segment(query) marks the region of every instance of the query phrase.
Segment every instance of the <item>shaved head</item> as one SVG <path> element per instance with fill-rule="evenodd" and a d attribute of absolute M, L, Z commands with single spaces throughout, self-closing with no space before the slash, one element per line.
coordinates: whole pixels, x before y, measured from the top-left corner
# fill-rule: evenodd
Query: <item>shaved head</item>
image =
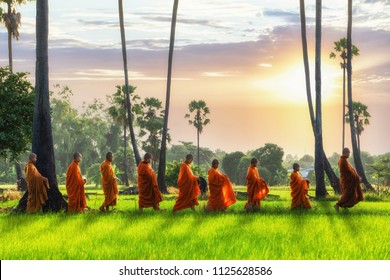
<path fill-rule="evenodd" d="M 34 153 L 30 153 L 29 156 L 29 160 L 32 160 L 33 158 L 37 158 L 37 155 Z"/>
<path fill-rule="evenodd" d="M 349 157 L 350 156 L 350 152 L 349 148 L 345 147 L 343 150 L 342 155 L 346 157 Z"/>
<path fill-rule="evenodd" d="M 73 156 L 74 160 L 75 160 L 80 157 L 81 158 L 82 157 L 81 153 L 76 152 L 76 154 L 75 152 Z"/>
<path fill-rule="evenodd" d="M 298 163 L 294 163 L 293 165 L 293 169 L 296 170 L 297 170 L 301 167 L 300 166 Z"/>
<path fill-rule="evenodd" d="M 144 160 L 152 159 L 152 155 L 149 153 L 145 153 L 144 158 Z"/>

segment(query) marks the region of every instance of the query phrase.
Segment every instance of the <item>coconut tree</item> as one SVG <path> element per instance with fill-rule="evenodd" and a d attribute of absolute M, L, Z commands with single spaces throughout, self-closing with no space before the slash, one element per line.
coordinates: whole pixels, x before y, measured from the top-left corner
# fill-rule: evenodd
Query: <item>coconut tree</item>
<path fill-rule="evenodd" d="M 17 40 L 19 40 L 20 35 L 19 34 L 19 28 L 21 24 L 21 14 L 15 10 L 14 6 L 26 3 L 26 0 L 0 0 L 0 2 L 6 3 L 7 7 L 7 12 L 3 11 L 2 14 L 2 20 L 4 24 L 7 29 L 8 35 L 8 46 L 9 66 L 12 73 L 13 70 L 13 59 L 12 44 L 12 40 L 13 38 Z"/>
<path fill-rule="evenodd" d="M 162 134 L 161 147 L 160 152 L 158 174 L 158 183 L 160 191 L 167 194 L 167 188 L 165 183 L 166 161 L 166 152 L 167 146 L 168 128 L 169 112 L 170 104 L 171 82 L 172 75 L 173 53 L 174 49 L 176 25 L 179 0 L 174 0 L 171 24 L 170 39 L 168 61 L 167 86 L 166 91 L 166 95 L 164 115 L 164 124 Z"/>
<path fill-rule="evenodd" d="M 130 100 L 130 89 L 128 75 L 127 55 L 126 44 L 125 30 L 124 23 L 123 4 L 123 0 L 118 0 L 119 15 L 120 27 L 121 36 L 122 50 L 124 69 L 125 83 L 126 105 L 129 129 L 130 133 L 130 137 L 134 153 L 135 159 L 137 165 L 140 163 L 141 159 L 136 140 L 135 136 L 133 123 L 132 108 Z"/>
<path fill-rule="evenodd" d="M 67 207 L 67 203 L 63 198 L 58 188 L 56 173 L 53 141 L 50 109 L 49 88 L 48 49 L 48 31 L 49 27 L 48 20 L 49 16 L 48 5 L 48 0 L 37 0 L 36 5 L 36 61 L 35 84 L 35 98 L 33 118 L 32 141 L 32 151 L 39 156 L 36 166 L 42 175 L 48 178 L 50 189 L 47 191 L 48 195 L 48 202 L 43 209 L 45 211 L 51 210 L 55 212 Z M 27 202 L 27 191 L 20 201 L 18 208 L 25 209 Z"/>
<path fill-rule="evenodd" d="M 199 146 L 199 141 L 200 135 L 203 131 L 204 126 L 205 126 L 210 123 L 210 118 L 209 120 L 208 116 L 210 113 L 210 111 L 206 104 L 206 102 L 202 100 L 198 101 L 194 100 L 189 103 L 189 109 L 190 113 L 194 113 L 193 118 L 188 121 L 189 125 L 193 125 L 196 128 L 197 132 L 197 160 L 198 166 L 200 165 Z M 190 114 L 186 114 L 184 118 L 190 118 L 191 116 Z"/>
<path fill-rule="evenodd" d="M 316 124 L 311 93 L 310 77 L 310 73 L 308 55 L 306 29 L 305 0 L 300 0 L 300 7 L 301 29 L 301 34 L 303 55 L 304 67 L 305 72 L 306 90 L 308 102 L 309 112 L 311 122 L 314 136 L 316 129 L 315 131 Z M 341 193 L 340 183 L 339 179 L 334 172 L 328 160 L 324 151 L 323 152 L 324 166 L 326 174 L 335 193 Z"/>
<path fill-rule="evenodd" d="M 353 54 L 352 47 L 352 0 L 348 0 L 348 13 L 347 36 L 347 83 L 348 105 L 349 108 L 353 108 L 352 89 L 352 52 Z M 357 133 L 356 128 L 354 124 L 354 120 L 353 109 L 348 112 L 351 134 L 351 140 L 353 152 L 353 156 L 356 169 L 357 172 L 361 178 L 367 190 L 374 190 L 370 183 L 368 181 L 366 177 L 361 159 L 360 154 L 359 148 L 357 142 Z"/>
<path fill-rule="evenodd" d="M 343 100 L 342 121 L 342 147 L 341 151 L 345 146 L 345 119 L 346 111 L 345 113 L 346 104 L 346 100 L 345 87 L 346 89 L 345 80 L 346 75 L 347 57 L 347 41 L 346 37 L 342 38 L 338 41 L 334 42 L 334 52 L 330 52 L 330 58 L 336 58 L 338 53 L 341 59 L 340 66 L 342 70 L 343 68 Z M 354 45 L 352 45 L 352 57 L 354 56 L 358 56 L 359 54 L 359 49 Z"/>

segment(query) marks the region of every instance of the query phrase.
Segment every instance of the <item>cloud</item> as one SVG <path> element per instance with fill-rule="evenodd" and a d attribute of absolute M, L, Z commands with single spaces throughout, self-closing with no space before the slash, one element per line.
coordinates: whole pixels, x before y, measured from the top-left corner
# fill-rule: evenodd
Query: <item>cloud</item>
<path fill-rule="evenodd" d="M 178 18 L 176 23 L 181 23 L 191 25 L 196 25 L 209 27 L 225 29 L 232 29 L 229 27 L 223 26 L 221 22 L 207 20 L 205 19 L 200 19 L 182 18 Z M 171 22 L 171 17 L 167 16 L 145 16 L 142 18 L 149 20 L 160 22 Z"/>

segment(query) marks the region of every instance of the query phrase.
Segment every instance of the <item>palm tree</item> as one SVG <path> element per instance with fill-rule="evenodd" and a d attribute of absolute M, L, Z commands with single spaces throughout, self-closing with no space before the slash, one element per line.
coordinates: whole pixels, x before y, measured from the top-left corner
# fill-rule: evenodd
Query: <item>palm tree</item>
<path fill-rule="evenodd" d="M 308 55 L 306 29 L 305 0 L 300 0 L 300 5 L 301 27 L 301 32 L 303 55 L 304 64 L 306 87 L 306 91 L 307 95 L 310 118 L 312 126 L 314 137 L 315 135 L 315 128 L 316 124 L 315 119 L 312 99 L 311 94 L 310 75 Z M 340 180 L 336 175 L 329 162 L 324 151 L 323 150 L 323 155 L 325 170 L 331 185 L 334 191 L 339 194 L 341 193 Z"/>
<path fill-rule="evenodd" d="M 176 27 L 177 15 L 179 0 L 174 0 L 172 16 L 170 36 L 170 40 L 168 62 L 167 85 L 166 94 L 166 98 L 164 114 L 164 124 L 162 133 L 162 137 L 160 153 L 159 161 L 158 176 L 158 183 L 160 191 L 167 194 L 167 188 L 165 184 L 166 160 L 167 139 L 168 131 L 169 110 L 170 104 L 170 96 L 171 82 L 172 72 L 173 56 L 175 37 L 175 31 Z"/>
<path fill-rule="evenodd" d="M 38 155 L 38 159 L 36 166 L 42 175 L 48 178 L 50 187 L 51 188 L 47 191 L 49 199 L 43 210 L 46 211 L 51 210 L 55 212 L 68 207 L 59 190 L 56 175 L 53 139 L 52 132 L 50 108 L 49 89 L 48 44 L 48 20 L 49 16 L 48 9 L 48 0 L 37 0 L 36 7 L 36 52 L 35 93 L 35 102 L 33 118 L 32 145 L 32 151 Z M 20 201 L 18 208 L 21 209 L 26 208 L 27 200 L 27 191 Z"/>
<path fill-rule="evenodd" d="M 124 23 L 123 6 L 122 0 L 118 0 L 119 13 L 120 27 L 121 35 L 122 49 L 124 68 L 125 83 L 126 105 L 128 119 L 128 123 L 130 132 L 131 143 L 132 143 L 135 159 L 137 166 L 141 162 L 141 158 L 135 137 L 134 129 L 133 124 L 133 117 L 131 111 L 130 93 L 129 84 L 128 74 L 127 57 L 126 43 Z"/>
<path fill-rule="evenodd" d="M 370 124 L 369 119 L 371 116 L 367 110 L 368 106 L 360 102 L 353 102 L 352 104 L 352 108 L 354 120 L 354 123 L 357 134 L 358 150 L 361 151 L 360 144 L 360 137 L 362 133 L 364 130 L 364 126 Z M 349 124 L 349 112 L 347 112 L 345 121 Z"/>
<path fill-rule="evenodd" d="M 315 119 L 313 106 L 311 94 L 310 75 L 308 55 L 307 44 L 306 27 L 305 4 L 305 0 L 300 0 L 300 5 L 301 27 L 301 34 L 303 55 L 305 75 L 307 97 L 308 101 L 309 113 L 312 126 L 313 133 L 315 136 Z M 340 180 L 336 175 L 329 162 L 324 151 L 323 152 L 323 156 L 325 168 L 325 171 L 332 187 L 335 193 L 341 194 Z"/>
<path fill-rule="evenodd" d="M 13 61 L 12 42 L 12 38 L 19 40 L 19 29 L 21 22 L 21 16 L 20 12 L 16 13 L 16 10 L 12 7 L 17 4 L 21 4 L 26 3 L 26 0 L 2 0 L 0 1 L 6 3 L 7 7 L 7 11 L 6 13 L 2 13 L 2 20 L 7 29 L 8 33 L 8 46 L 9 62 L 9 66 L 12 73 L 13 70 Z"/>
<path fill-rule="evenodd" d="M 190 113 L 196 112 L 195 113 L 192 120 L 189 120 L 189 125 L 193 125 L 197 130 L 197 158 L 198 166 L 200 165 L 199 146 L 199 141 L 200 135 L 203 131 L 203 127 L 210 123 L 210 119 L 207 118 L 207 116 L 210 112 L 209 108 L 206 106 L 206 102 L 202 100 L 197 101 L 193 100 L 194 101 L 191 101 L 189 105 L 189 109 Z M 186 114 L 184 118 L 191 118 L 190 114 Z"/>
<path fill-rule="evenodd" d="M 346 116 L 345 110 L 346 106 L 345 95 L 346 97 L 345 90 L 345 81 L 346 71 L 347 61 L 346 63 L 347 57 L 347 40 L 344 36 L 344 38 L 342 38 L 338 41 L 334 42 L 334 51 L 336 52 L 331 52 L 330 54 L 330 58 L 336 58 L 336 53 L 340 53 L 340 57 L 342 60 L 342 62 L 340 62 L 340 65 L 343 70 L 343 102 L 342 123 L 342 150 L 345 146 L 345 114 Z M 354 56 L 358 56 L 359 54 L 359 49 L 354 45 L 352 45 L 352 57 Z"/>
<path fill-rule="evenodd" d="M 323 149 L 322 126 L 322 105 L 321 98 L 322 100 L 321 89 L 321 56 L 322 18 L 322 0 L 316 0 L 316 16 L 315 47 L 315 84 L 316 98 L 315 137 L 315 162 L 316 184 L 316 197 L 324 197 L 327 193 L 325 186 L 324 173 L 324 156 Z"/>
<path fill-rule="evenodd" d="M 352 52 L 353 54 L 352 47 L 352 0 L 348 0 L 348 14 L 347 37 L 347 80 L 348 102 L 348 107 L 353 109 L 352 92 Z M 349 118 L 351 134 L 351 139 L 353 152 L 353 156 L 356 169 L 357 172 L 362 179 L 362 180 L 367 190 L 374 190 L 370 183 L 368 181 L 366 177 L 360 155 L 359 149 L 357 143 L 356 128 L 354 124 L 354 119 L 353 110 L 349 110 Z"/>

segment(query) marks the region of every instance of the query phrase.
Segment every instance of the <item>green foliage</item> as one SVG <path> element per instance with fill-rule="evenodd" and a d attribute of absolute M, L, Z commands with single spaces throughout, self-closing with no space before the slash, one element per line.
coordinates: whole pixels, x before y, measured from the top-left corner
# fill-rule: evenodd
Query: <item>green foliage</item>
<path fill-rule="evenodd" d="M 195 155 L 197 151 L 197 147 L 191 142 L 180 141 L 181 145 L 172 145 L 172 147 L 167 150 L 167 161 L 175 161 L 173 160 L 180 161 L 180 162 L 184 160 L 186 155 L 189 154 Z M 218 158 L 218 155 L 209 149 L 203 147 L 199 147 L 200 159 L 200 166 L 201 166 L 206 169 L 211 166 L 211 162 L 214 158 Z M 224 152 L 219 151 L 220 155 L 224 153 Z"/>
<path fill-rule="evenodd" d="M 386 153 L 386 154 L 379 156 L 376 158 L 374 163 L 369 164 L 369 165 L 372 169 L 371 173 L 373 177 L 373 179 L 376 179 L 378 185 L 384 184 L 383 185 L 389 186 L 390 182 L 390 153 Z"/>
<path fill-rule="evenodd" d="M 368 110 L 368 106 L 360 102 L 353 102 L 352 105 L 352 113 L 353 115 L 355 128 L 358 135 L 360 136 L 364 130 L 364 126 L 368 125 L 370 124 L 369 119 L 371 116 L 367 110 Z M 346 122 L 349 123 L 349 111 L 347 111 L 346 114 Z M 349 110 L 348 106 L 347 107 Z"/>
<path fill-rule="evenodd" d="M 269 185 L 273 185 L 277 184 L 280 179 L 287 174 L 286 168 L 285 170 L 282 165 L 284 153 L 283 149 L 275 144 L 270 143 L 266 143 L 264 146 L 252 152 L 252 156 L 257 158 L 259 161 L 259 166 L 265 167 L 270 171 L 272 175 L 271 180 L 267 181 Z"/>
<path fill-rule="evenodd" d="M 32 139 L 32 127 L 34 104 L 34 89 L 30 82 L 27 79 L 27 73 L 11 73 L 10 69 L 1 67 L 0 70 L 0 151 L 0 158 L 11 160 L 17 159 L 20 155 L 28 150 Z"/>
<path fill-rule="evenodd" d="M 210 123 L 210 119 L 207 118 L 208 114 L 210 114 L 210 109 L 206 106 L 206 102 L 204 100 L 200 100 L 198 101 L 194 100 L 192 101 L 191 101 L 188 108 L 189 108 L 190 113 L 191 113 L 195 112 L 194 116 L 188 121 L 190 125 L 192 125 L 196 128 L 199 133 L 203 132 L 204 125 L 205 126 Z M 184 118 L 190 118 L 191 116 L 190 114 L 186 114 Z"/>
<path fill-rule="evenodd" d="M 177 186 L 178 174 L 179 176 L 180 168 L 182 162 L 178 161 L 170 161 L 172 162 L 167 162 L 166 171 L 166 182 L 167 186 Z M 207 181 L 207 172 L 205 168 L 197 166 L 194 166 L 192 163 L 190 166 L 194 175 L 196 176 L 200 176 L 206 179 Z"/>
<path fill-rule="evenodd" d="M 307 154 L 305 155 L 296 162 L 299 163 L 301 167 L 302 168 L 306 168 L 310 167 L 314 165 L 314 157 L 310 155 Z M 288 168 L 290 169 L 293 167 L 291 166 Z"/>
<path fill-rule="evenodd" d="M 238 172 L 237 172 L 240 162 L 241 158 L 245 156 L 245 154 L 244 153 L 240 151 L 236 151 L 236 152 L 226 154 L 222 160 L 221 164 L 224 171 L 231 181 L 232 182 L 236 184 L 240 184 L 241 181 L 242 183 L 242 177 L 238 176 Z"/>
<path fill-rule="evenodd" d="M 340 63 L 341 68 L 346 68 L 347 50 L 348 52 L 347 45 L 347 38 L 344 37 L 339 40 L 334 42 L 334 51 L 336 52 L 331 52 L 330 54 L 330 58 L 335 58 L 337 57 L 336 54 L 340 54 L 340 58 L 342 59 L 342 63 Z M 354 45 L 352 45 L 352 58 L 359 55 L 359 49 Z"/>

